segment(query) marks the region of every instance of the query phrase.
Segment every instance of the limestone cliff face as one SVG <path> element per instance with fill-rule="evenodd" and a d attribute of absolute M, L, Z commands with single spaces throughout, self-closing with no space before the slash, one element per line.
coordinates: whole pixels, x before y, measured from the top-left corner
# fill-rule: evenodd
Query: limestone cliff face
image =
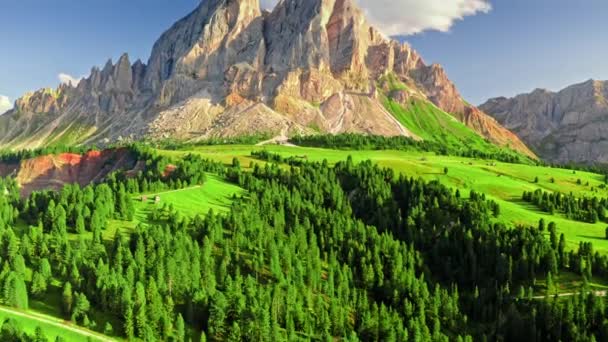
<path fill-rule="evenodd" d="M 568 87 L 556 93 L 538 89 L 529 94 L 523 94 L 510 99 L 504 98 L 496 98 L 490 100 L 481 106 L 483 110 L 491 114 L 500 122 L 511 129 L 539 153 L 543 157 L 554 162 L 565 162 L 608 163 L 608 91 L 608 82 L 590 80 L 586 82 Z"/>
<path fill-rule="evenodd" d="M 333 133 L 350 132 L 417 137 L 387 112 L 383 106 L 378 90 L 378 79 L 389 74 L 411 87 L 416 96 L 434 104 L 454 116 L 491 141 L 529 153 L 524 144 L 507 130 L 478 110 L 464 103 L 456 88 L 439 65 L 426 66 L 421 58 L 410 46 L 387 38 L 368 24 L 361 10 L 350 0 L 282 0 L 272 12 L 261 12 L 259 0 L 203 0 L 196 9 L 165 32 L 155 44 L 147 65 L 139 61 L 132 64 L 126 54 L 114 65 L 110 60 L 102 70 L 94 68 L 89 76 L 74 87 L 64 85 L 56 90 L 42 90 L 19 99 L 14 110 L 0 118 L 0 144 L 16 148 L 72 141 L 77 143 L 149 137 L 156 138 L 169 137 L 192 140 L 213 136 L 229 136 L 257 132 L 281 134 L 309 133 L 319 130 Z"/>

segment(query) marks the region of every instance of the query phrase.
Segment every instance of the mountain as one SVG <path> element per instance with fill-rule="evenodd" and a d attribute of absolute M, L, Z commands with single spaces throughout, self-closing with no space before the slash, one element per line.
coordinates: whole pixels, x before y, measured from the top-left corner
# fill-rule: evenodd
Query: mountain
<path fill-rule="evenodd" d="M 534 156 L 516 136 L 478 109 L 467 104 L 440 65 L 427 66 L 417 52 L 408 45 L 387 38 L 368 24 L 361 10 L 350 0 L 283 0 L 270 12 L 261 10 L 259 0 L 206 0 L 162 35 L 155 44 L 148 62 L 131 62 L 128 55 L 123 55 L 115 64 L 109 60 L 103 69 L 93 68 L 90 75 L 76 86 L 63 85 L 56 89 L 43 89 L 18 99 L 14 109 L 0 118 L 0 145 L 15 148 L 60 144 L 98 143 L 125 139 L 154 138 L 174 138 L 194 141 L 210 137 L 226 137 L 260 132 L 283 136 L 319 132 L 339 133 L 354 132 L 391 136 L 400 135 L 442 141 L 444 135 L 467 130 L 457 139 L 461 143 L 481 144 L 487 141 Z M 421 105 L 429 108 L 437 125 L 422 129 L 405 125 L 413 120 L 410 113 Z M 414 117 L 418 122 L 427 118 Z"/>
<path fill-rule="evenodd" d="M 513 131 L 538 153 L 542 157 L 553 162 L 608 163 L 608 81 L 601 81 L 590 80 L 583 83 L 570 86 L 558 92 L 551 92 L 546 90 L 538 89 L 528 94 L 519 95 L 513 98 L 492 98 L 479 108 L 492 115 L 501 123 Z"/>

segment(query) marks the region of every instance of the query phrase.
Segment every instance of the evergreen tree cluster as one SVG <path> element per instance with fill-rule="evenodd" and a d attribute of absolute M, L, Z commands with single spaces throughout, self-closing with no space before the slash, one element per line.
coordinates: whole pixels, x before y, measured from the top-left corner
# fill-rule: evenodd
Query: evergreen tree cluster
<path fill-rule="evenodd" d="M 156 140 L 150 143 L 156 147 L 169 150 L 187 150 L 199 146 L 233 145 L 255 145 L 259 143 L 273 138 L 275 136 L 271 133 L 257 133 L 259 134 L 244 135 L 233 137 L 223 137 L 221 138 L 213 137 L 190 143 L 186 143 L 182 140 L 174 140 L 168 139 L 160 141 Z"/>
<path fill-rule="evenodd" d="M 418 141 L 408 137 L 399 136 L 391 137 L 355 134 L 345 133 L 347 134 L 327 135 L 297 136 L 290 139 L 291 142 L 299 146 L 323 148 L 349 150 L 403 150 L 433 152 L 439 155 L 447 155 L 471 158 L 491 159 L 509 163 L 518 163 L 531 164 L 537 162 L 528 157 L 511 150 L 497 147 L 489 143 L 483 150 L 475 147 L 464 145 L 453 146 L 426 140 L 422 141 Z"/>
<path fill-rule="evenodd" d="M 41 192 L 19 200 L 9 179 L 4 181 L 9 195 L 0 198 L 0 303 L 26 309 L 31 298 L 45 300 L 54 284 L 61 283 L 61 310 L 67 320 L 111 334 L 148 341 L 279 341 L 292 340 L 355 341 L 602 340 L 608 337 L 605 300 L 589 292 L 563 299 L 536 299 L 532 289 L 539 279 L 546 279 L 551 290 L 562 272 L 577 272 L 588 282 L 593 276 L 608 278 L 608 258 L 594 251 L 591 243 L 581 244 L 576 251 L 566 251 L 566 240 L 554 224 L 512 228 L 494 222 L 493 217 L 500 216 L 500 205 L 473 191 L 465 196 L 438 183 L 409 178 L 368 162 L 355 164 L 351 158 L 332 167 L 328 162 L 313 163 L 300 159 L 288 166 L 274 164 L 256 165 L 246 173 L 236 161 L 231 167 L 191 156 L 174 163 L 139 145 L 134 150 L 146 167 L 133 174 L 113 173 L 104 182 L 82 188 L 73 184 L 56 193 Z M 208 213 L 188 218 L 169 205 L 155 206 L 144 225 L 140 225 L 128 236 L 118 231 L 112 240 L 102 240 L 100 232 L 110 218 L 129 220 L 129 200 L 134 193 L 202 184 L 208 171 L 216 173 L 248 190 L 247 196 L 235 199 L 228 213 Z M 120 325 L 97 326 L 94 311 L 113 313 Z M 17 341 L 30 341 L 9 323 L 0 333 L 20 335 Z M 33 225 L 21 233 L 12 228 L 19 218 Z M 87 230 L 93 232 L 93 239 L 85 238 Z"/>
<path fill-rule="evenodd" d="M 596 223 L 600 221 L 605 222 L 608 220 L 608 199 L 604 198 L 592 197 L 581 198 L 575 197 L 573 194 L 567 195 L 557 192 L 555 193 L 547 192 L 539 189 L 533 192 L 524 192 L 521 198 L 525 201 L 533 204 L 543 211 L 552 215 L 558 212 L 565 214 L 567 218 L 578 221 L 590 223 Z"/>
<path fill-rule="evenodd" d="M 34 334 L 27 334 L 21 325 L 17 320 L 13 319 L 5 319 L 0 327 L 0 340 L 10 342 L 50 342 L 44 332 L 40 327 L 36 327 Z M 62 337 L 58 337 L 53 341 L 58 342 L 63 342 L 65 341 Z"/>

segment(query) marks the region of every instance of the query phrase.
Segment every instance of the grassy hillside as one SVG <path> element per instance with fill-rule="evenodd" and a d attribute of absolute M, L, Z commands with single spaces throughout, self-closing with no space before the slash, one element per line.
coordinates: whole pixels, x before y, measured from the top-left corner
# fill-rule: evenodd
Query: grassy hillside
<path fill-rule="evenodd" d="M 147 215 L 156 208 L 167 206 L 171 207 L 182 215 L 192 217 L 199 215 L 205 215 L 211 210 L 217 213 L 224 213 L 229 210 L 234 196 L 243 196 L 246 192 L 241 188 L 228 182 L 217 175 L 209 174 L 204 184 L 181 189 L 132 195 L 135 208 L 134 220 L 130 221 L 114 219 L 108 221 L 107 228 L 102 232 L 103 240 L 108 244 L 112 243 L 118 230 L 127 239 L 139 224 L 151 224 Z M 0 307 L 0 323 L 8 319 L 14 320 L 18 325 L 20 329 L 28 334 L 33 335 L 37 327 L 41 327 L 48 340 L 54 340 L 58 335 L 66 341 L 112 341 L 116 339 L 101 335 L 107 321 L 120 332 L 122 324 L 114 313 L 100 311 L 92 309 L 89 313 L 91 320 L 97 324 L 92 331 L 62 319 L 61 304 L 62 282 L 54 278 L 44 299 L 30 299 L 30 310 L 18 310 L 8 307 Z M 69 240 L 76 245 L 90 240 L 94 237 L 92 232 L 86 232 L 82 234 L 69 233 Z M 19 221 L 16 232 L 20 235 L 26 235 L 32 229 L 23 222 Z M 26 281 L 31 281 L 33 270 L 26 269 Z M 160 203 L 155 203 L 156 195 L 160 198 Z M 143 195 L 147 200 L 142 202 Z"/>
<path fill-rule="evenodd" d="M 405 84 L 400 81 L 392 74 L 389 74 L 380 79 L 379 86 L 387 92 L 383 96 L 383 103 L 385 107 L 398 121 L 412 132 L 425 141 L 430 141 L 439 143 L 452 148 L 462 147 L 464 145 L 471 149 L 487 152 L 497 148 L 487 141 L 481 136 L 449 114 L 439 108 L 429 101 L 425 99 Z M 391 94 L 396 91 L 407 91 L 411 97 L 406 103 L 401 103 L 391 98 Z"/>
<path fill-rule="evenodd" d="M 0 307 L 0 323 L 10 319 L 16 321 L 19 327 L 29 334 L 33 335 L 37 328 L 41 328 L 48 340 L 53 341 L 60 336 L 64 341 L 73 342 L 91 340 L 89 341 L 100 342 L 114 341 L 114 339 L 101 335 L 77 326 L 65 323 L 65 321 L 30 310 L 26 311 L 20 311 L 5 307 Z"/>
<path fill-rule="evenodd" d="M 112 176 L 93 190 L 68 187 L 59 193 L 36 194 L 16 208 L 5 202 L 0 218 L 13 221 L 12 213 L 19 213 L 15 238 L 5 227 L 3 240 L 25 247 L 18 250 L 7 245 L 4 253 L 43 253 L 44 260 L 15 255 L 4 284 L 15 287 L 14 294 L 4 291 L 1 304 L 25 309 L 0 311 L 18 322 L 28 334 L 40 322 L 46 335 L 61 335 L 72 342 L 92 332 L 76 327 L 75 323 L 114 337 L 165 340 L 188 338 L 198 340 L 202 330 L 213 340 L 242 340 L 242 319 L 260 320 L 260 330 L 252 329 L 256 340 L 266 340 L 271 331 L 262 327 L 267 316 L 277 341 L 298 335 L 305 339 L 338 339 L 351 329 L 365 341 L 377 329 L 360 326 L 369 310 L 334 294 L 349 291 L 375 302 L 400 309 L 412 299 L 420 312 L 437 312 L 454 321 L 441 327 L 447 336 L 494 334 L 493 318 L 480 317 L 474 308 L 494 305 L 497 282 L 504 296 L 515 299 L 519 318 L 531 307 L 543 307 L 545 295 L 560 294 L 555 301 L 570 301 L 581 288 L 603 297 L 608 278 L 604 224 L 586 224 L 570 220 L 563 215 L 549 215 L 522 201 L 522 192 L 536 190 L 570 192 L 579 196 L 608 197 L 603 175 L 466 157 L 442 156 L 405 144 L 405 150 L 346 150 L 284 146 L 231 145 L 172 147 L 171 151 L 141 146 L 140 154 L 148 168 L 136 176 Z M 569 244 L 552 244 L 538 228 L 504 229 L 493 222 L 534 226 L 542 218 L 555 222 Z M 412 320 L 415 311 L 396 311 L 388 327 L 399 327 Z M 591 241 L 602 255 L 593 260 L 577 248 L 581 241 Z M 392 172 L 374 167 L 374 163 L 425 181 L 394 178 Z M 294 308 L 304 316 L 298 325 L 290 326 L 288 310 Z M 249 172 L 255 163 L 266 164 L 268 159 L 282 164 Z M 451 297 L 449 306 L 463 309 L 444 314 L 439 305 Z M 79 230 L 79 215 L 88 210 L 91 219 Z M 29 307 L 20 305 L 25 286 L 31 294 Z M 273 322 L 272 313 L 277 304 L 284 307 L 280 319 Z M 18 203 L 17 189 L 8 182 L 7 194 Z M 224 313 L 242 311 L 228 325 Z M 407 340 L 408 331 L 395 331 L 398 340 Z M 107 224 L 100 224 L 100 213 L 109 211 Z M 353 317 L 352 322 L 339 322 L 340 317 Z M 369 148 L 395 147 L 370 143 Z M 242 167 L 230 167 L 237 157 Z M 460 190 L 459 195 L 438 183 Z M 329 165 L 305 162 L 327 160 Z M 450 295 L 455 285 L 460 295 Z M 327 318 L 318 322 L 319 311 Z M 500 330 L 512 331 L 507 323 Z M 211 209 L 220 215 L 206 215 Z M 431 286 L 438 286 L 431 298 Z"/>
<path fill-rule="evenodd" d="M 160 207 L 166 204 L 174 207 L 177 211 L 186 216 L 193 217 L 197 215 L 205 215 L 210 209 L 217 213 L 225 212 L 229 210 L 233 196 L 243 196 L 244 190 L 237 186 L 227 182 L 216 175 L 209 174 L 207 180 L 203 186 L 197 186 L 188 188 L 157 193 L 149 193 L 137 195 L 133 200 L 135 205 L 136 212 L 134 221 L 129 221 L 111 220 L 107 229 L 104 233 L 104 238 L 109 241 L 113 239 L 118 229 L 124 234 L 128 234 L 140 223 L 147 223 L 149 213 L 156 207 Z M 155 197 L 158 195 L 160 199 L 159 204 L 155 203 Z M 146 202 L 142 202 L 142 195 L 147 198 Z M 78 238 L 75 234 L 73 237 Z"/>
<path fill-rule="evenodd" d="M 244 194 L 244 190 L 235 185 L 228 183 L 220 178 L 216 175 L 208 175 L 207 181 L 203 186 L 199 186 L 183 189 L 151 194 L 146 194 L 147 200 L 144 204 L 141 201 L 141 195 L 135 199 L 140 202 L 136 205 L 137 209 L 136 216 L 143 221 L 145 221 L 144 214 L 150 210 L 155 206 L 167 204 L 172 206 L 178 211 L 184 215 L 192 217 L 205 214 L 210 210 L 217 212 L 226 212 L 230 207 L 233 196 L 240 196 Z M 154 203 L 157 195 L 161 201 L 158 204 Z"/>
<path fill-rule="evenodd" d="M 412 177 L 420 177 L 426 180 L 437 180 L 450 187 L 460 189 L 465 195 L 471 190 L 483 193 L 500 204 L 501 214 L 498 220 L 502 222 L 526 225 L 537 225 L 540 219 L 557 224 L 559 232 L 564 233 L 572 248 L 576 247 L 582 241 L 591 241 L 597 250 L 608 253 L 608 242 L 605 238 L 606 223 L 591 224 L 569 220 L 560 214 L 550 215 L 521 200 L 523 191 L 533 191 L 537 189 L 567 193 L 571 192 L 581 197 L 589 196 L 608 197 L 608 191 L 599 188 L 604 182 L 604 176 L 599 174 L 561 169 L 519 164 L 513 164 L 459 157 L 439 156 L 434 154 L 409 151 L 346 151 L 311 148 L 279 146 L 213 146 L 195 147 L 180 151 L 161 150 L 160 154 L 177 158 L 188 153 L 193 153 L 228 164 L 235 157 L 240 159 L 242 165 L 246 166 L 253 162 L 260 162 L 251 157 L 251 151 L 266 150 L 286 157 L 293 156 L 305 157 L 312 161 L 321 161 L 325 159 L 331 162 L 341 161 L 351 155 L 356 162 L 371 160 L 376 163 Z M 447 166 L 448 174 L 443 173 Z M 534 183 L 536 177 L 540 180 Z"/>
<path fill-rule="evenodd" d="M 448 146 L 455 147 L 465 144 L 471 148 L 477 149 L 481 151 L 486 151 L 495 147 L 490 143 L 452 116 L 446 113 L 431 103 L 426 101 L 414 99 L 406 107 L 389 98 L 386 98 L 384 102 L 386 108 L 406 127 L 425 141 L 434 141 Z"/>

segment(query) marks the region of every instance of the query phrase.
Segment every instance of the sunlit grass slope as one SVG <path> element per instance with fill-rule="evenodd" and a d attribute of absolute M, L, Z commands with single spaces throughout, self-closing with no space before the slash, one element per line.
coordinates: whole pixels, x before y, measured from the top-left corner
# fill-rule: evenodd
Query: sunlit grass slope
<path fill-rule="evenodd" d="M 577 246 L 580 241 L 592 241 L 597 250 L 608 252 L 608 242 L 605 238 L 606 223 L 590 224 L 570 220 L 561 215 L 548 215 L 521 200 L 523 191 L 532 191 L 538 189 L 568 193 L 572 192 L 578 196 L 589 196 L 608 197 L 608 191 L 600 189 L 605 179 L 602 175 L 592 173 L 526 165 L 502 163 L 489 160 L 479 160 L 467 158 L 439 156 L 429 153 L 397 151 L 348 151 L 282 146 L 214 146 L 196 147 L 189 150 L 179 151 L 161 150 L 160 153 L 169 156 L 179 157 L 189 153 L 195 153 L 204 157 L 228 163 L 235 157 L 239 158 L 242 165 L 248 166 L 250 162 L 259 162 L 251 157 L 251 151 L 266 150 L 286 156 L 305 156 L 312 161 L 319 161 L 326 159 L 331 162 L 344 161 L 350 154 L 356 162 L 369 159 L 383 166 L 392 168 L 396 171 L 414 177 L 420 177 L 427 180 L 437 180 L 450 187 L 459 189 L 465 194 L 472 190 L 484 193 L 501 204 L 500 221 L 511 224 L 537 225 L 542 217 L 548 222 L 557 222 L 559 231 L 564 233 L 571 247 Z M 446 166 L 449 171 L 446 176 L 443 171 Z M 537 176 L 539 183 L 533 182 Z"/>

